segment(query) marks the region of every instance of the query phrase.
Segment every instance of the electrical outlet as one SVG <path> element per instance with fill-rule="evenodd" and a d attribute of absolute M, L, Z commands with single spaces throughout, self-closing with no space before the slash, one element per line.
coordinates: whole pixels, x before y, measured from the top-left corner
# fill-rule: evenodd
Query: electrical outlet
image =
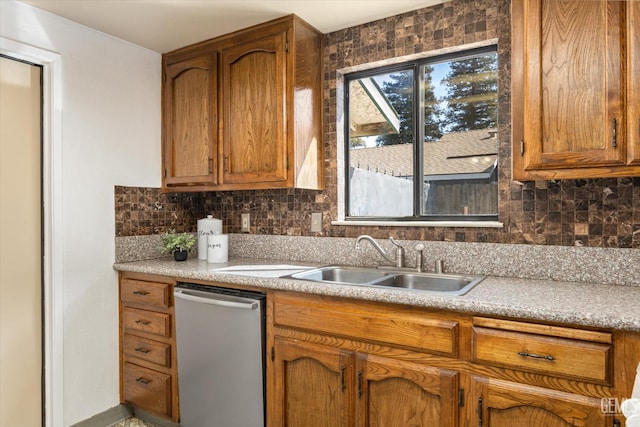
<path fill-rule="evenodd" d="M 311 226 L 310 231 L 313 232 L 321 232 L 322 230 L 322 215 L 321 211 L 316 213 L 312 213 L 311 216 Z"/>
<path fill-rule="evenodd" d="M 250 231 L 250 214 L 248 213 L 243 213 L 245 214 L 241 214 L 241 231 L 247 233 L 251 232 Z"/>

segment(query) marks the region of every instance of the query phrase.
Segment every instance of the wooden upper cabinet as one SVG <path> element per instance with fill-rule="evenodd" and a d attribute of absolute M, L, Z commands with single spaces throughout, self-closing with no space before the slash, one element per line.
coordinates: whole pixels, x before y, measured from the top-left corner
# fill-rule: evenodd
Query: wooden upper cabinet
<path fill-rule="evenodd" d="M 286 53 L 287 33 L 279 33 L 239 44 L 235 44 L 222 50 L 223 113 L 223 184 L 233 184 L 271 182 L 286 182 L 288 178 L 287 169 L 288 154 L 286 141 L 287 133 L 285 114 Z"/>
<path fill-rule="evenodd" d="M 604 177 L 640 175 L 638 152 L 638 78 L 638 32 L 632 24 L 633 18 L 637 21 L 638 7 L 631 2 L 598 0 L 588 2 L 573 0 L 513 0 L 512 5 L 512 111 L 513 179 L 548 179 Z"/>
<path fill-rule="evenodd" d="M 169 188 L 190 185 L 208 186 L 217 184 L 216 158 L 217 146 L 217 56 L 215 52 L 201 53 L 197 52 L 193 55 L 188 55 L 173 62 L 174 58 L 170 56 L 164 56 L 163 92 L 163 188 Z"/>
<path fill-rule="evenodd" d="M 186 191 L 284 188 L 324 189 L 323 122 L 322 34 L 293 14 L 275 20 L 164 54 L 163 127 L 164 161 L 166 173 L 163 183 L 163 189 Z"/>
<path fill-rule="evenodd" d="M 640 166 L 640 2 L 634 1 L 626 3 L 627 11 L 627 31 L 629 43 L 627 57 L 627 75 L 628 81 L 627 90 L 628 122 L 628 157 L 631 164 Z"/>

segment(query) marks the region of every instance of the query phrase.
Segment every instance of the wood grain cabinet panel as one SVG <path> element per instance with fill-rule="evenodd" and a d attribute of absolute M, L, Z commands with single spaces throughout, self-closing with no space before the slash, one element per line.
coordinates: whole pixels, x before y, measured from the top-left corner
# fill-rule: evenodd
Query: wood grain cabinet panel
<path fill-rule="evenodd" d="M 125 307 L 122 312 L 122 320 L 125 330 L 132 330 L 167 337 L 171 337 L 171 315 L 164 313 L 160 313 L 152 311 L 133 308 L 129 307 Z"/>
<path fill-rule="evenodd" d="M 473 332 L 473 349 L 474 361 L 517 369 L 543 373 L 549 375 L 561 376 L 605 384 L 611 384 L 611 345 L 566 339 L 554 337 L 474 327 Z"/>
<path fill-rule="evenodd" d="M 636 334 L 618 334 L 608 331 L 479 316 L 356 300 L 278 291 L 270 295 L 269 321 L 271 361 L 268 365 L 269 381 L 269 414 L 274 426 L 441 426 L 596 427 L 613 426 L 622 421 L 620 414 L 608 413 L 601 407 L 611 399 L 623 399 L 629 396 L 634 376 L 640 337 Z M 431 338 L 437 344 L 424 344 Z M 448 335 L 441 331 L 456 331 Z"/>
<path fill-rule="evenodd" d="M 540 179 L 587 178 L 640 175 L 640 169 L 637 156 L 638 129 L 638 75 L 637 28 L 625 24 L 637 18 L 637 5 L 632 2 L 597 0 L 587 2 L 575 0 L 513 0 L 512 5 L 512 30 L 513 37 L 512 59 L 513 179 Z"/>
<path fill-rule="evenodd" d="M 163 283 L 159 283 L 128 279 L 123 279 L 121 282 L 121 300 L 128 303 L 133 303 L 150 305 L 165 308 L 169 307 L 171 295 L 170 294 L 170 285 Z"/>
<path fill-rule="evenodd" d="M 409 348 L 419 351 L 450 356 L 456 356 L 458 352 L 458 321 L 440 316 L 427 316 L 399 308 L 392 312 L 384 310 L 376 310 L 356 302 L 338 302 L 327 299 L 321 300 L 313 298 L 290 295 L 279 295 L 277 301 L 274 316 L 275 323 L 279 325 L 300 328 L 309 328 L 324 333 Z"/>
<path fill-rule="evenodd" d="M 172 379 L 171 375 L 166 374 L 129 363 L 125 363 L 123 369 L 124 396 L 124 401 L 162 416 L 171 416 L 171 383 Z"/>
<path fill-rule="evenodd" d="M 614 419 L 602 411 L 600 399 L 504 381 L 478 377 L 474 377 L 472 391 L 470 395 L 468 408 L 471 413 L 471 425 L 486 427 L 503 427 L 507 426 L 530 427 L 609 427 L 614 426 Z"/>
<path fill-rule="evenodd" d="M 352 379 L 353 359 L 351 353 L 335 348 L 294 342 L 283 339 L 275 338 L 273 372 L 276 383 L 271 401 L 276 402 L 277 408 L 272 414 L 273 418 L 270 424 L 274 426 L 335 427 L 347 427 L 351 425 L 350 407 L 353 391 Z"/>
<path fill-rule="evenodd" d="M 246 189 L 290 188 L 324 189 L 323 101 L 322 34 L 293 14 L 272 21 L 189 46 L 163 55 L 163 149 L 165 173 L 163 188 L 168 191 L 238 190 Z"/>
<path fill-rule="evenodd" d="M 360 427 L 411 426 L 456 427 L 458 423 L 458 402 L 456 398 L 458 393 L 458 372 L 371 355 L 358 354 L 356 361 L 356 426 Z"/>
<path fill-rule="evenodd" d="M 160 342 L 125 333 L 123 336 L 122 346 L 124 355 L 128 358 L 137 358 L 166 367 L 171 367 L 171 344 Z"/>
<path fill-rule="evenodd" d="M 177 380 L 177 357 L 175 349 L 175 332 L 173 298 L 173 280 L 169 278 L 150 276 L 138 273 L 121 273 L 120 282 L 120 401 L 175 422 L 179 421 L 179 406 Z"/>
<path fill-rule="evenodd" d="M 180 188 L 186 186 L 211 186 L 217 184 L 218 177 L 217 168 L 217 52 L 197 52 L 175 60 L 171 55 L 163 57 L 163 146 L 163 188 Z"/>
<path fill-rule="evenodd" d="M 287 182 L 287 131 L 284 104 L 286 73 L 286 53 L 287 33 L 285 32 L 234 45 L 222 50 L 223 111 L 224 115 L 223 138 L 223 184 L 233 184 L 271 182 Z"/>

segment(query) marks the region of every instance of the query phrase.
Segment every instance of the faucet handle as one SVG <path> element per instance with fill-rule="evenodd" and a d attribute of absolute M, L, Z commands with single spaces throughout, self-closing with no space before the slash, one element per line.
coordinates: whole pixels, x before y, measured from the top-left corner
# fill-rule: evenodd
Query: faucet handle
<path fill-rule="evenodd" d="M 396 262 L 396 267 L 402 268 L 404 267 L 405 259 L 405 251 L 404 247 L 394 241 L 393 237 L 388 238 L 395 247 L 396 245 L 396 257 L 395 264 Z"/>
<path fill-rule="evenodd" d="M 414 250 L 417 251 L 416 258 L 416 269 L 419 273 L 423 271 L 423 252 L 425 248 L 424 244 L 420 243 L 414 246 Z"/>

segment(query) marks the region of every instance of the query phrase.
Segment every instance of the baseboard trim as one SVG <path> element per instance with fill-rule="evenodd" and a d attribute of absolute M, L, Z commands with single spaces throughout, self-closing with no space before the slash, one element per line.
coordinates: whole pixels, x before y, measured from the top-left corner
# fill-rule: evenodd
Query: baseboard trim
<path fill-rule="evenodd" d="M 71 427 L 100 427 L 111 426 L 132 416 L 133 412 L 129 406 L 121 404 L 96 415 L 95 415 L 88 419 L 75 424 Z"/>

